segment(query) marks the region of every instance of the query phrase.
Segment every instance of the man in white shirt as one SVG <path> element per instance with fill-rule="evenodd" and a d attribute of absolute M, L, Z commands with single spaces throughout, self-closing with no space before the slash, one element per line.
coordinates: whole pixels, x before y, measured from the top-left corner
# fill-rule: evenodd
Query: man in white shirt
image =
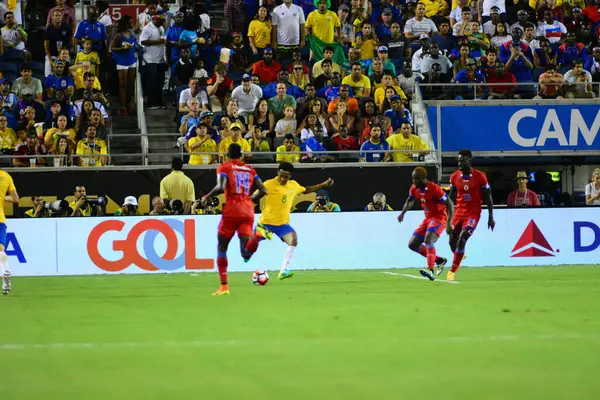
<path fill-rule="evenodd" d="M 433 21 L 425 17 L 425 5 L 422 3 L 418 3 L 415 10 L 415 17 L 410 19 L 406 22 L 404 30 L 404 35 L 412 42 L 410 43 L 416 44 L 417 40 L 424 34 L 430 36 L 434 33 L 438 32 L 436 25 Z"/>
<path fill-rule="evenodd" d="M 165 55 L 166 39 L 163 24 L 163 19 L 159 16 L 154 16 L 151 23 L 146 25 L 142 30 L 140 37 L 140 42 L 144 49 L 143 57 L 145 64 L 143 77 L 144 91 L 147 95 L 148 99 L 147 106 L 148 109 L 156 109 L 164 107 L 161 99 L 163 83 L 165 79 Z"/>
<path fill-rule="evenodd" d="M 498 8 L 500 14 L 505 14 L 506 12 L 505 0 L 478 0 L 478 8 L 482 10 L 482 16 L 483 21 L 487 21 L 490 17 L 491 8 L 494 7 Z"/>
<path fill-rule="evenodd" d="M 188 100 L 193 97 L 199 100 L 201 105 L 203 109 L 208 109 L 209 100 L 207 91 L 201 88 L 200 82 L 199 78 L 191 77 L 189 80 L 188 85 L 189 87 L 181 92 L 179 98 L 179 112 L 184 114 L 190 111 L 187 106 Z"/>
<path fill-rule="evenodd" d="M 452 10 L 449 15 L 450 25 L 452 27 L 456 24 L 461 22 L 462 20 L 462 10 L 464 7 L 468 7 L 472 10 L 471 11 L 473 17 L 477 16 L 477 11 L 475 8 L 468 6 L 468 0 L 458 0 L 458 4 L 457 7 Z"/>
<path fill-rule="evenodd" d="M 258 85 L 252 84 L 250 75 L 244 74 L 242 78 L 242 84 L 234 89 L 232 92 L 231 98 L 238 100 L 238 112 L 242 115 L 247 118 L 253 113 L 258 102 L 263 95 L 262 89 Z"/>
<path fill-rule="evenodd" d="M 491 19 L 483 24 L 483 33 L 491 37 L 495 34 L 496 26 L 497 24 L 502 23 L 500 19 L 500 10 L 498 6 L 493 6 L 490 10 L 490 15 Z M 510 33 L 508 24 L 504 23 L 505 28 L 505 32 Z"/>
<path fill-rule="evenodd" d="M 4 18 L 5 22 L 5 26 L 1 28 L 2 38 L 4 50 L 5 51 L 13 49 L 15 50 L 24 51 L 25 49 L 25 43 L 27 40 L 27 35 L 23 28 L 17 24 L 14 13 L 9 11 L 5 14 Z"/>
<path fill-rule="evenodd" d="M 421 48 L 420 48 L 413 54 L 412 59 L 412 70 L 416 72 L 420 72 L 421 61 L 427 53 L 430 43 L 429 36 L 426 34 L 422 34 L 419 41 L 420 41 Z"/>
<path fill-rule="evenodd" d="M 539 25 L 536 33 L 536 37 L 545 37 L 553 44 L 564 41 L 565 36 L 567 32 L 565 25 L 558 21 L 555 21 L 552 11 L 547 8 L 544 12 L 544 22 Z"/>
<path fill-rule="evenodd" d="M 305 47 L 305 17 L 302 8 L 294 4 L 292 0 L 284 0 L 284 2 L 273 10 L 272 17 L 272 28 L 271 37 L 272 48 L 279 53 L 281 57 L 286 59 L 291 58 L 293 52 Z"/>

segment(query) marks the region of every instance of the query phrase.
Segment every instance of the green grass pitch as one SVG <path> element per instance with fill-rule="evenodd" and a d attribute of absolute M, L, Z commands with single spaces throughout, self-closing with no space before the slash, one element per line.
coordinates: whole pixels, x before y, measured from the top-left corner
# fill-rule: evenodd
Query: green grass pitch
<path fill-rule="evenodd" d="M 231 297 L 211 297 L 218 284 L 216 274 L 191 274 L 26 278 L 13 278 L 13 293 L 0 299 L 0 399 L 477 399 L 600 399 L 600 277 L 600 268 L 589 266 L 563 266 L 554 268 L 464 268 L 457 274 L 458 284 L 413 279 L 399 274 L 417 275 L 417 270 L 367 271 L 299 271 L 294 278 L 280 283 L 273 272 L 267 287 L 254 287 L 248 273 L 230 273 Z"/>

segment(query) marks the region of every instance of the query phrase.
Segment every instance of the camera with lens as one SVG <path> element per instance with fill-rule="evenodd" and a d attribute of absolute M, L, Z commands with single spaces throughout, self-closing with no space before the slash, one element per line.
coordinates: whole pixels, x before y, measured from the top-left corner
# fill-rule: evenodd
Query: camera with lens
<path fill-rule="evenodd" d="M 219 207 L 220 201 L 217 197 L 211 197 L 206 200 L 206 205 L 202 205 L 202 193 L 201 193 L 201 198 L 196 200 L 192 208 L 192 214 L 219 214 L 215 207 Z"/>
<path fill-rule="evenodd" d="M 91 198 L 86 196 L 82 198 L 85 200 L 86 205 L 103 206 L 107 204 L 107 202 L 106 197 L 102 196 L 93 197 Z"/>
<path fill-rule="evenodd" d="M 328 199 L 324 197 L 321 197 L 317 199 L 318 201 L 318 205 L 323 207 L 327 206 L 328 202 Z"/>
<path fill-rule="evenodd" d="M 63 200 L 58 200 L 53 202 L 49 202 L 43 201 L 43 205 L 44 209 L 53 214 L 64 214 L 68 209 L 69 211 L 69 204 L 67 201 Z"/>
<path fill-rule="evenodd" d="M 184 206 L 183 202 L 179 199 L 166 199 L 164 200 L 165 204 L 165 208 L 172 214 L 182 214 Z"/>

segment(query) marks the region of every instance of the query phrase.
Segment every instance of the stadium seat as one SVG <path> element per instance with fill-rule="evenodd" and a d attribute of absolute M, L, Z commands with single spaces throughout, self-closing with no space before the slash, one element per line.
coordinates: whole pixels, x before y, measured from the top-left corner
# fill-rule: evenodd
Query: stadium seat
<path fill-rule="evenodd" d="M 12 50 L 5 50 L 4 54 L 0 57 L 0 60 L 4 62 L 10 62 L 15 63 L 20 65 L 20 64 L 24 63 L 24 52 L 20 50 L 10 49 Z"/>
<path fill-rule="evenodd" d="M 0 62 L 0 72 L 2 72 L 6 78 L 8 78 L 10 82 L 12 82 L 19 77 L 19 72 L 18 67 L 15 63 L 7 62 Z"/>
<path fill-rule="evenodd" d="M 44 74 L 45 72 L 44 63 L 38 62 L 32 62 L 30 64 L 32 71 L 33 74 L 38 73 Z"/>

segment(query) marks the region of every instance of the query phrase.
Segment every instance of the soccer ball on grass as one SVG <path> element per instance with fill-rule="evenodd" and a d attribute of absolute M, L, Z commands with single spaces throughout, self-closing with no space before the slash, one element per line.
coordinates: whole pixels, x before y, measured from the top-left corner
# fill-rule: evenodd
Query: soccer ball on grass
<path fill-rule="evenodd" d="M 269 279 L 269 276 L 267 272 L 262 270 L 257 270 L 255 271 L 254 271 L 251 278 L 253 283 L 258 286 L 262 286 L 266 285 Z"/>

